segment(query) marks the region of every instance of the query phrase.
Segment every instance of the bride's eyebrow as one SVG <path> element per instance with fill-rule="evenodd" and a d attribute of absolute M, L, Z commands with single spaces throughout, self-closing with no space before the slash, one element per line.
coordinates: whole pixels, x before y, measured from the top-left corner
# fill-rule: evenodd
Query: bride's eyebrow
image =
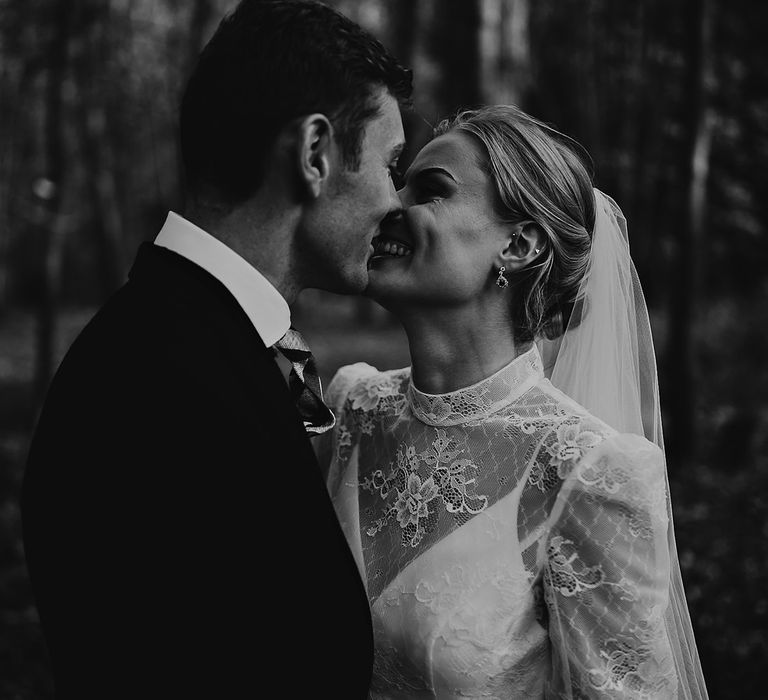
<path fill-rule="evenodd" d="M 446 176 L 456 184 L 458 184 L 458 182 L 454 176 L 450 172 L 443 168 L 438 166 L 430 166 L 412 173 L 410 168 L 405 174 L 404 177 L 405 181 L 409 180 L 413 177 L 418 178 L 431 173 L 437 173 Z"/>

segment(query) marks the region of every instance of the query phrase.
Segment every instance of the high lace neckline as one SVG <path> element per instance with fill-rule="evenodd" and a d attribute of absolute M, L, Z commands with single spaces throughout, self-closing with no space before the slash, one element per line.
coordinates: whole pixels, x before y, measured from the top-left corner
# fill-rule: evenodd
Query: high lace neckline
<path fill-rule="evenodd" d="M 511 403 L 544 376 L 543 364 L 535 343 L 529 350 L 523 353 L 492 375 L 474 384 L 451 392 L 440 394 L 431 394 L 419 391 L 410 380 L 406 393 L 407 399 L 412 411 L 417 418 L 428 425 L 437 426 L 456 425 L 479 419 L 495 413 Z"/>

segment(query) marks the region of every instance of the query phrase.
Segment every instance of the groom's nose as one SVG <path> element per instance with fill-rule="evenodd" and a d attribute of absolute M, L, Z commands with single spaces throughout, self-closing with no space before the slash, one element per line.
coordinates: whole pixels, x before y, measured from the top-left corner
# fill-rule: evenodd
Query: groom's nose
<path fill-rule="evenodd" d="M 413 203 L 409 201 L 409 195 L 407 187 L 405 185 L 397 191 L 398 203 L 399 209 L 404 213 L 407 209 L 407 208 Z"/>
<path fill-rule="evenodd" d="M 390 181 L 389 192 L 389 204 L 390 214 L 401 209 L 402 205 L 400 199 L 399 194 L 396 188 L 395 183 Z"/>

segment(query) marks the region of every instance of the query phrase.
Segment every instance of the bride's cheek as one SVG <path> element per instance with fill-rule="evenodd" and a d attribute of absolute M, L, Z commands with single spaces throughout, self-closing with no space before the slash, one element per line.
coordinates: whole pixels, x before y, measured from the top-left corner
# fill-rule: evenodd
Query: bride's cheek
<path fill-rule="evenodd" d="M 410 229 L 417 237 L 423 235 L 424 231 L 431 225 L 430 218 L 425 211 L 420 206 L 421 212 L 414 209 L 409 210 L 407 218 L 407 222 Z"/>

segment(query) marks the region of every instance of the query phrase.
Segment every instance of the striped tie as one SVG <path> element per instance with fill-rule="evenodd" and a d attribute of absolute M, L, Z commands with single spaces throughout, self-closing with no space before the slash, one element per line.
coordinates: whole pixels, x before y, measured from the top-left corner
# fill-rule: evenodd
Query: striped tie
<path fill-rule="evenodd" d="M 290 328 L 282 338 L 275 343 L 274 347 L 282 353 L 291 363 L 292 367 L 288 379 L 289 389 L 304 423 L 306 431 L 311 434 L 320 434 L 334 427 L 335 419 L 333 414 L 323 401 L 321 382 L 310 350 L 304 339 L 296 329 Z"/>

